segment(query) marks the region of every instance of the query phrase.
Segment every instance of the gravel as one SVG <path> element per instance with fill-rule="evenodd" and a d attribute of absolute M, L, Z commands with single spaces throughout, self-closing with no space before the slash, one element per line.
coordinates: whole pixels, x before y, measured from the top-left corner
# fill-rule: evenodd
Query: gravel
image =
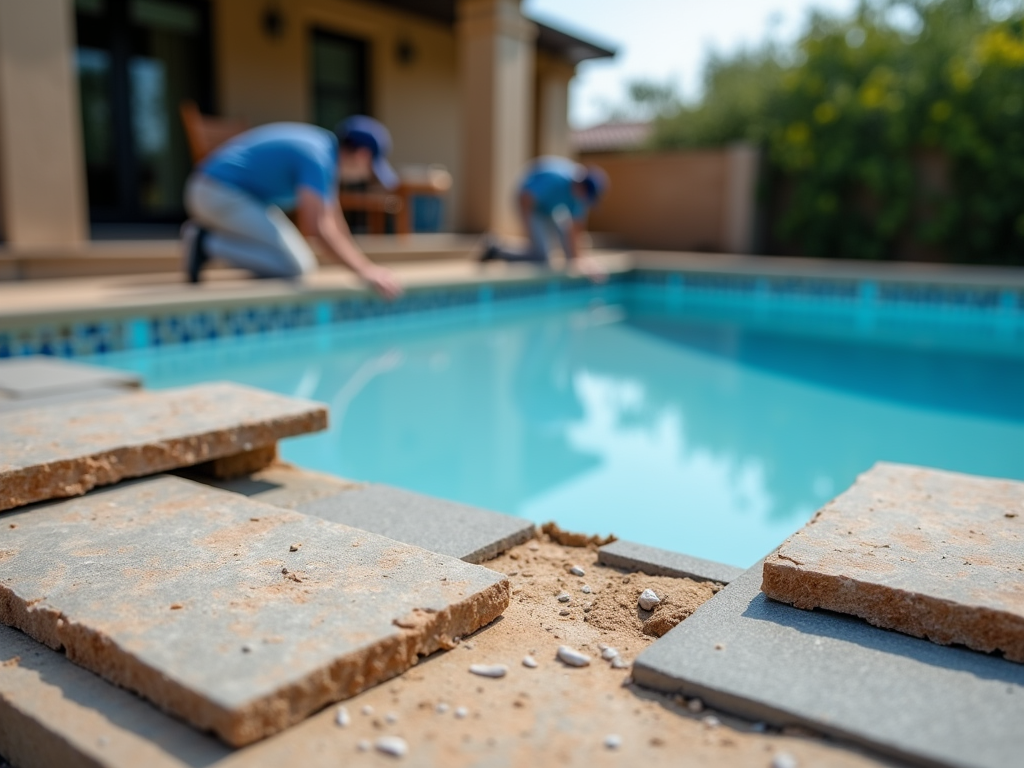
<path fill-rule="evenodd" d="M 558 659 L 567 665 L 575 667 L 584 667 L 590 665 L 590 657 L 568 646 L 563 645 L 558 648 L 557 655 Z"/>
<path fill-rule="evenodd" d="M 638 605 L 644 610 L 650 611 L 660 604 L 661 600 L 657 594 L 651 589 L 645 589 L 638 598 Z"/>

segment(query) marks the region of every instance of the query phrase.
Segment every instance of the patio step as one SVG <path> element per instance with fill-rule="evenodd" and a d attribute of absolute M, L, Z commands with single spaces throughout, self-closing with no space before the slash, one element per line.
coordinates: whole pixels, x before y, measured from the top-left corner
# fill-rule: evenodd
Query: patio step
<path fill-rule="evenodd" d="M 327 409 L 318 404 L 277 395 L 230 383 L 212 383 L 183 388 L 149 392 L 136 392 L 84 402 L 74 402 L 0 413 L 0 510 L 49 499 L 80 495 L 95 487 L 114 483 L 120 480 L 247 454 L 258 462 L 233 460 L 237 472 L 252 471 L 273 457 L 272 447 L 278 439 L 326 429 Z M 209 470 L 222 475 L 230 469 L 212 464 Z"/>
<path fill-rule="evenodd" d="M 0 516 L 3 535 L 0 559 L 0 619 L 54 649 L 64 649 L 68 659 L 139 695 L 232 746 L 242 746 L 282 730 L 329 703 L 349 697 L 407 670 L 422 657 L 496 619 L 508 605 L 510 588 L 505 575 L 359 530 L 267 505 L 176 477 L 160 476 L 94 492 L 80 498 L 26 508 Z"/>

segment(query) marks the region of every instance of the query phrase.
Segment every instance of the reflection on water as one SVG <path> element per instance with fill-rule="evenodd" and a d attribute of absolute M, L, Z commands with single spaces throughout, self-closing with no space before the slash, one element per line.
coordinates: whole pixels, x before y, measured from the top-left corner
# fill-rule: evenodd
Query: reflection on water
<path fill-rule="evenodd" d="M 840 327 L 806 315 L 797 322 L 725 313 L 707 317 L 616 307 L 536 313 L 495 321 L 473 315 L 451 327 L 387 329 L 354 338 L 341 327 L 296 333 L 277 339 L 230 340 L 188 349 L 144 350 L 106 359 L 142 372 L 151 387 L 225 378 L 331 404 L 329 432 L 284 442 L 283 457 L 304 466 L 360 480 L 382 482 L 585 531 L 606 533 L 741 566 L 755 562 L 879 459 L 1024 480 L 1024 429 L 1014 394 L 1024 390 L 1024 353 L 1013 342 L 971 337 L 970 330 L 913 326 L 896 333 Z M 856 346 L 856 356 L 835 355 Z"/>

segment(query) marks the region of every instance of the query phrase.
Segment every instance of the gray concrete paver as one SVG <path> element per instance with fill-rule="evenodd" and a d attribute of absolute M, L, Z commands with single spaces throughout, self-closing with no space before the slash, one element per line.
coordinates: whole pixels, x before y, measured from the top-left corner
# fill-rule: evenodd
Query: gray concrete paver
<path fill-rule="evenodd" d="M 238 747 L 288 727 L 331 701 L 347 698 L 414 665 L 418 659 L 494 620 L 509 604 L 509 583 L 501 574 L 359 530 L 260 503 L 178 478 L 163 476 L 130 483 L 75 499 L 32 507 L 0 515 L 0 622 L 16 627 L 53 649 L 63 648 L 69 659 Z"/>
<path fill-rule="evenodd" d="M 760 591 L 761 569 L 760 563 L 709 600 L 690 617 L 640 654 L 632 668 L 635 682 L 650 688 L 702 698 L 704 704 L 754 720 L 781 726 L 801 726 L 921 765 L 954 768 L 999 768 L 1019 764 L 1024 745 L 1024 666 L 962 648 L 942 646 L 870 625 L 853 617 L 822 611 L 807 612 L 769 599 Z"/>
<path fill-rule="evenodd" d="M 619 540 L 601 547 L 598 552 L 598 561 L 605 565 L 632 571 L 638 571 L 651 575 L 661 575 L 688 578 L 700 581 L 712 581 L 726 584 L 743 574 L 743 569 L 725 564 L 671 551 L 623 540 Z"/>

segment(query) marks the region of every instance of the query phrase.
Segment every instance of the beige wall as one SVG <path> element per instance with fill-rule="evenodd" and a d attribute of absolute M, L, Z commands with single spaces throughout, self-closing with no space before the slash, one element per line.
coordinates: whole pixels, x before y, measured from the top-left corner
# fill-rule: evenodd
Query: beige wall
<path fill-rule="evenodd" d="M 754 198 L 757 180 L 757 151 L 739 144 L 731 148 L 669 153 L 625 153 L 585 155 L 581 161 L 601 166 L 609 175 L 610 185 L 607 193 L 590 217 L 590 230 L 615 234 L 629 247 L 671 250 L 698 250 L 747 253 L 753 247 L 754 216 Z"/>
<path fill-rule="evenodd" d="M 85 182 L 77 90 L 73 66 L 73 24 L 71 0 L 0 0 L 0 181 L 0 216 L 3 233 L 10 245 L 20 248 L 54 245 L 75 245 L 87 239 Z"/>
<path fill-rule="evenodd" d="M 458 51 L 453 28 L 367 2 L 348 2 L 344 0 L 292 0 L 278 5 L 284 18 L 284 33 L 278 38 L 269 38 L 262 29 L 263 6 L 248 0 L 214 0 L 214 42 L 219 112 L 226 116 L 243 118 L 254 124 L 282 120 L 308 121 L 312 118 L 309 36 L 315 26 L 369 42 L 370 105 L 373 114 L 389 126 L 396 146 L 392 158 L 395 165 L 441 163 L 451 171 L 455 182 L 446 200 L 447 226 L 456 227 L 462 189 L 462 134 Z M 395 51 L 399 40 L 409 41 L 416 53 L 410 64 L 399 63 Z"/>
<path fill-rule="evenodd" d="M 570 130 L 568 120 L 569 94 L 569 85 L 575 74 L 575 67 L 569 63 L 546 54 L 538 53 L 536 63 L 534 152 L 536 156 L 544 155 L 571 156 Z"/>

